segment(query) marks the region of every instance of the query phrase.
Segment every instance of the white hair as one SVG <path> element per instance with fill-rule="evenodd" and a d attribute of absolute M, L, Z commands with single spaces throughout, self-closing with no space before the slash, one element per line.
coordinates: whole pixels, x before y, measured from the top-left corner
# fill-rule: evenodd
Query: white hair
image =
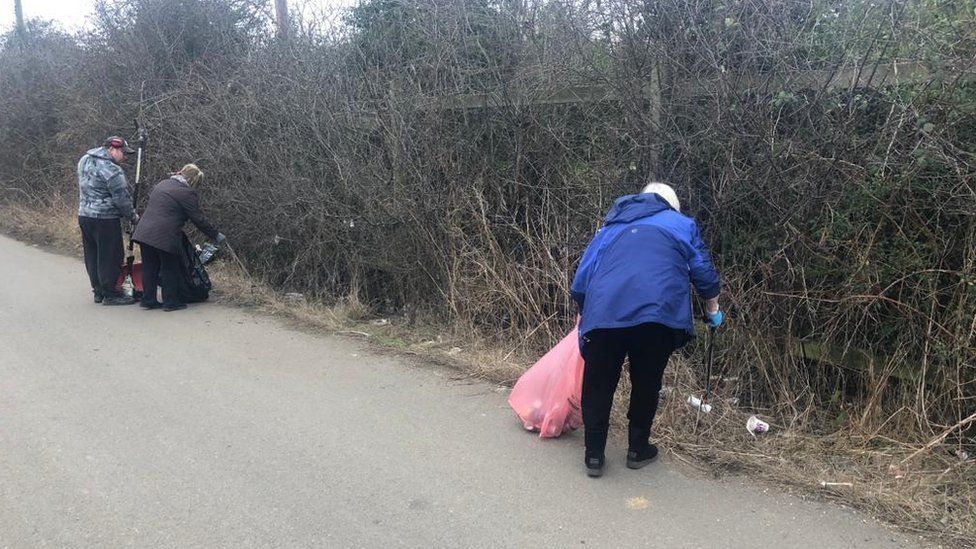
<path fill-rule="evenodd" d="M 680 212 L 680 203 L 675 191 L 672 187 L 666 184 L 658 182 L 651 182 L 642 191 L 642 193 L 650 193 L 659 195 L 662 198 L 676 211 Z"/>

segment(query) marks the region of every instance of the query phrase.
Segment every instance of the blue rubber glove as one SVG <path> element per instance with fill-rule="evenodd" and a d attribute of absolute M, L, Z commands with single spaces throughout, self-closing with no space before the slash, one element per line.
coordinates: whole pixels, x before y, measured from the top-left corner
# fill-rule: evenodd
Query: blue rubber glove
<path fill-rule="evenodd" d="M 721 310 L 717 310 L 715 313 L 706 313 L 707 320 L 709 327 L 713 328 L 717 328 L 723 323 L 724 316 Z"/>
<path fill-rule="evenodd" d="M 218 233 L 216 240 L 219 243 L 221 243 L 225 241 L 226 240 L 226 236 L 222 233 Z"/>

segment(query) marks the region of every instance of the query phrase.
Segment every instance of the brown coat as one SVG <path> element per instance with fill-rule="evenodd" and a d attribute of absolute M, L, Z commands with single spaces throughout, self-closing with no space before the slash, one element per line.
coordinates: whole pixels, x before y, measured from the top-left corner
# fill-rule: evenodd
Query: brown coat
<path fill-rule="evenodd" d="M 181 249 L 183 227 L 187 220 L 192 221 L 196 227 L 212 239 L 217 239 L 218 231 L 204 216 L 199 206 L 199 198 L 196 190 L 179 180 L 172 178 L 159 182 L 152 190 L 146 209 L 136 227 L 132 237 L 133 241 L 151 246 L 168 253 L 179 254 Z"/>

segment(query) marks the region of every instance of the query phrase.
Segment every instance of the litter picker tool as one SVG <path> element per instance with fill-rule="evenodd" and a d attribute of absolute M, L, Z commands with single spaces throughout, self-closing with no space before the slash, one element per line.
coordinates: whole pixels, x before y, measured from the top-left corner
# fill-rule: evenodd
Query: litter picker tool
<path fill-rule="evenodd" d="M 141 287 L 141 284 L 135 284 L 134 269 L 134 245 L 133 238 L 134 225 L 130 223 L 127 233 L 128 239 L 127 252 L 124 269 L 124 280 L 122 286 L 124 293 L 129 296 L 135 296 L 137 287 Z M 137 139 L 137 155 L 135 177 L 132 197 L 134 211 L 138 206 L 138 200 L 140 188 L 142 162 L 148 139 L 147 131 L 140 124 L 137 117 L 135 124 Z"/>
<path fill-rule="evenodd" d="M 714 349 L 716 334 L 716 327 L 709 325 L 708 332 L 708 341 L 706 353 L 706 364 L 705 387 L 702 397 L 698 402 L 693 402 L 697 399 L 693 396 L 689 398 L 689 402 L 697 409 L 695 426 L 696 438 L 696 443 L 701 434 L 698 429 L 702 412 L 709 413 L 711 409 L 709 402 L 712 388 L 711 382 L 713 367 Z"/>

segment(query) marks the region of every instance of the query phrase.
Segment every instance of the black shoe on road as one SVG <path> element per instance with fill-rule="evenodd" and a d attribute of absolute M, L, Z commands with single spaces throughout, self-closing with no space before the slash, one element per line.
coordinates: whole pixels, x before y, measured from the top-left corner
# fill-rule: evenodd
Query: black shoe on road
<path fill-rule="evenodd" d="M 186 309 L 187 305 L 183 303 L 172 305 L 164 305 L 163 308 L 164 311 L 168 312 Z"/>
<path fill-rule="evenodd" d="M 95 295 L 94 293 L 94 303 L 97 304 L 101 304 L 103 301 L 103 295 L 101 294 L 96 293 Z"/>
<path fill-rule="evenodd" d="M 135 303 L 135 300 L 133 298 L 124 296 L 108 296 L 103 298 L 102 304 L 107 306 L 111 306 L 130 305 Z"/>
<path fill-rule="evenodd" d="M 658 455 L 658 449 L 654 444 L 649 444 L 647 448 L 642 450 L 638 450 L 628 449 L 626 466 L 631 469 L 639 469 L 655 461 Z"/>
<path fill-rule="evenodd" d="M 146 302 L 140 302 L 140 307 L 144 309 L 149 310 L 158 309 L 162 307 L 162 304 L 157 301 Z"/>
<path fill-rule="evenodd" d="M 599 457 L 586 457 L 585 461 L 586 471 L 587 475 L 592 478 L 597 478 L 602 476 L 604 472 L 605 462 L 605 456 Z"/>

